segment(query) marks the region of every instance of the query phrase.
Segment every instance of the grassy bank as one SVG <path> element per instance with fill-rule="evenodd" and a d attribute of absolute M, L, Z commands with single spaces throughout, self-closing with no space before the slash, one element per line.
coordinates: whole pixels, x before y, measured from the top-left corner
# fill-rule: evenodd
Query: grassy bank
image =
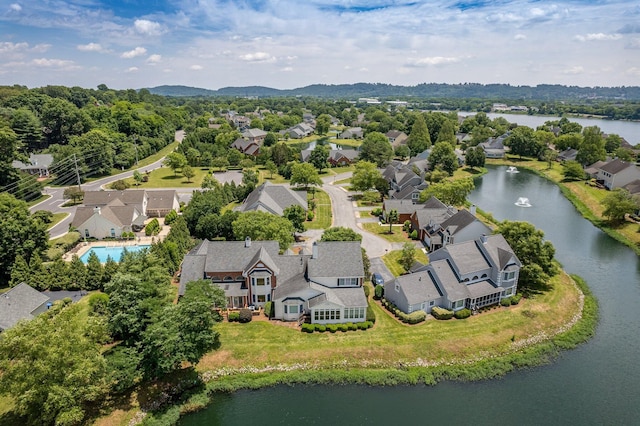
<path fill-rule="evenodd" d="M 206 406 L 217 392 L 227 392 L 285 384 L 357 384 L 383 386 L 424 384 L 433 385 L 443 380 L 473 381 L 501 377 L 515 369 L 532 367 L 552 362 L 560 351 L 572 348 L 589 339 L 594 333 L 598 320 L 597 302 L 584 282 L 579 277 L 562 274 L 554 279 L 552 291 L 531 299 L 523 299 L 519 305 L 508 308 L 501 307 L 465 320 L 438 321 L 431 319 L 420 325 L 409 326 L 398 323 L 377 305 L 373 305 L 377 319 L 375 327 L 366 331 L 304 334 L 297 330 L 267 322 L 254 322 L 247 324 L 220 324 L 222 348 L 204 358 L 197 367 L 205 383 L 196 393 L 184 396 L 180 402 L 159 413 L 150 413 L 146 419 L 152 423 L 167 424 L 176 422 L 180 415 Z"/>

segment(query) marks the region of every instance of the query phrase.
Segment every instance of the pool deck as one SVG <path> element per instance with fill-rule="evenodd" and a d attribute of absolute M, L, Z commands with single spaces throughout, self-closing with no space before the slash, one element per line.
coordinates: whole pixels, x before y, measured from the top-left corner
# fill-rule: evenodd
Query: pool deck
<path fill-rule="evenodd" d="M 137 234 L 135 240 L 123 241 L 125 240 L 117 241 L 112 240 L 104 241 L 81 242 L 73 249 L 62 256 L 62 259 L 66 261 L 71 261 L 74 255 L 81 257 L 93 247 L 126 247 L 142 245 L 150 245 L 155 242 L 161 241 L 168 234 L 170 227 L 164 225 L 163 228 L 159 235 L 150 237 L 144 236 L 143 232 Z"/>

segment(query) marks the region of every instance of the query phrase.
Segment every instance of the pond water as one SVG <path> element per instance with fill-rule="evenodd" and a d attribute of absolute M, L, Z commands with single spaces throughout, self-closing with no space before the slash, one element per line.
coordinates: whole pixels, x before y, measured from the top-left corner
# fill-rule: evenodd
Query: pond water
<path fill-rule="evenodd" d="M 215 395 L 213 403 L 205 410 L 183 418 L 180 425 L 224 425 L 258 422 L 263 425 L 316 424 L 359 425 L 363 424 L 384 425 L 402 423 L 434 424 L 438 422 L 488 425 L 503 424 L 538 425 L 631 425 L 640 423 L 640 363 L 637 358 L 640 347 L 640 261 L 633 251 L 612 239 L 581 217 L 554 184 L 524 170 L 519 173 L 506 173 L 506 167 L 495 167 L 477 183 L 470 200 L 499 219 L 528 221 L 544 231 L 546 236 L 556 247 L 557 257 L 567 271 L 583 276 L 599 301 L 601 318 L 595 337 L 577 348 L 563 353 L 550 365 L 512 373 L 501 379 L 470 383 L 443 382 L 434 387 L 418 386 L 378 387 L 356 386 L 282 386 L 254 391 L 242 391 L 231 394 Z M 528 197 L 531 207 L 519 207 L 514 204 L 521 197 Z"/>

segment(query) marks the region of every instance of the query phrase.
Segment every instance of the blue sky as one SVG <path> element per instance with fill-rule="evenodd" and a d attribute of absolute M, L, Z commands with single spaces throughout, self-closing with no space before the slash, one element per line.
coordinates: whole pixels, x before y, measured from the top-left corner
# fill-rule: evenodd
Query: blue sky
<path fill-rule="evenodd" d="M 139 0 L 0 0 L 0 85 L 20 84 L 35 87 L 52 84 L 95 88 L 100 83 L 116 89 L 150 87 L 165 84 L 178 84 L 215 89 L 227 86 L 260 85 L 284 89 L 318 83 L 335 84 L 364 82 L 412 85 L 426 82 L 449 83 L 508 83 L 516 85 L 556 84 L 587 86 L 640 85 L 640 3 L 633 1 L 612 1 L 458 0 Z"/>

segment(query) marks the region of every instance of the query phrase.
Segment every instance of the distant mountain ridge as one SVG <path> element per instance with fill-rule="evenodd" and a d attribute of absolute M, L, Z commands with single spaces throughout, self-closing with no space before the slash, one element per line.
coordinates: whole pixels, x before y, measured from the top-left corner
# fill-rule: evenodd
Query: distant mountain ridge
<path fill-rule="evenodd" d="M 425 83 L 414 86 L 405 86 L 377 83 L 355 83 L 334 85 L 316 84 L 294 89 L 281 90 L 262 86 L 226 87 L 215 90 L 177 85 L 164 85 L 147 89 L 153 94 L 177 97 L 215 97 L 219 96 L 240 97 L 278 97 L 301 96 L 341 99 L 355 99 L 364 97 L 389 98 L 471 98 L 517 100 L 576 100 L 597 99 L 620 100 L 640 100 L 640 86 L 604 87 L 585 87 L 556 85 L 514 86 L 507 84 L 486 84 L 473 83 L 455 84 Z"/>

